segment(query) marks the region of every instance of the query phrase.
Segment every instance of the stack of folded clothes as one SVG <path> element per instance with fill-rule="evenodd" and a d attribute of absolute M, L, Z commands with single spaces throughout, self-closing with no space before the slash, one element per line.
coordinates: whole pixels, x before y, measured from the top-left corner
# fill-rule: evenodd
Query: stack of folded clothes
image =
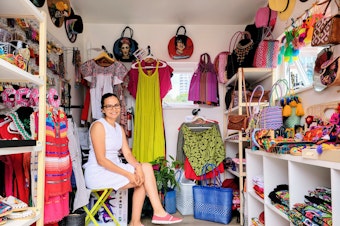
<path fill-rule="evenodd" d="M 288 215 L 289 213 L 289 192 L 288 185 L 284 184 L 280 184 L 282 185 L 277 185 L 277 186 L 273 191 L 269 193 L 268 197 L 269 197 L 273 205 L 277 208 L 283 212 Z"/>
<path fill-rule="evenodd" d="M 296 203 L 293 208 L 290 212 L 289 217 L 291 221 L 294 225 L 299 225 L 322 226 L 332 226 L 332 214 L 331 193 L 331 189 L 324 187 L 317 187 L 316 189 L 308 192 L 308 195 L 305 195 L 305 203 Z"/>
<path fill-rule="evenodd" d="M 252 180 L 253 184 L 253 188 L 256 194 L 263 199 L 264 199 L 264 183 L 263 176 L 261 175 L 259 176 L 252 177 L 254 178 Z"/>

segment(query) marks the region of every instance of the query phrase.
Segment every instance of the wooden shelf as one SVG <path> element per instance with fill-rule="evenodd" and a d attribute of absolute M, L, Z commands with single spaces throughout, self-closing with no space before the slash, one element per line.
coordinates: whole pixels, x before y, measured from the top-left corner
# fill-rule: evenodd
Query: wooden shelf
<path fill-rule="evenodd" d="M 44 226 L 44 204 L 45 154 L 46 120 L 46 45 L 47 21 L 46 13 L 41 11 L 29 0 L 1 0 L 0 15 L 1 18 L 19 18 L 32 19 L 37 22 L 39 29 L 39 75 L 33 75 L 2 59 L 0 59 L 0 82 L 19 83 L 24 83 L 33 85 L 37 87 L 39 91 L 38 118 L 38 135 L 39 139 L 37 141 L 33 140 L 0 141 L 0 155 L 7 155 L 31 152 L 32 153 L 37 153 L 37 178 L 36 187 L 31 189 L 36 189 L 37 196 L 34 199 L 36 214 L 35 218 L 24 220 L 8 220 L 5 226 L 27 226 L 31 225 Z"/>
<path fill-rule="evenodd" d="M 247 147 L 245 142 L 250 143 L 250 137 L 244 137 L 242 132 L 236 131 L 237 138 L 231 136 L 234 132 L 227 129 L 227 122 L 228 114 L 239 114 L 237 115 L 245 114 L 247 108 L 260 105 L 259 107 L 268 106 L 268 102 L 257 102 L 247 103 L 243 102 L 244 91 L 243 86 L 242 71 L 243 69 L 245 81 L 253 86 L 255 85 L 265 83 L 269 81 L 270 85 L 273 84 L 274 70 L 270 68 L 239 68 L 238 72 L 227 82 L 226 86 L 236 84 L 238 92 L 238 101 L 237 105 L 230 110 L 226 110 L 224 116 L 225 127 L 224 134 L 224 139 L 226 148 L 227 156 L 233 158 L 232 154 L 238 154 L 238 158 L 242 163 L 245 156 L 243 156 L 244 151 L 243 150 Z M 244 165 L 240 164 L 238 172 L 227 170 L 227 172 L 239 178 L 239 188 L 242 192 L 244 188 L 244 179 L 247 175 Z M 243 218 L 244 210 L 244 205 L 243 196 L 240 196 L 240 222 L 244 222 Z M 249 170 L 247 165 L 247 171 Z"/>

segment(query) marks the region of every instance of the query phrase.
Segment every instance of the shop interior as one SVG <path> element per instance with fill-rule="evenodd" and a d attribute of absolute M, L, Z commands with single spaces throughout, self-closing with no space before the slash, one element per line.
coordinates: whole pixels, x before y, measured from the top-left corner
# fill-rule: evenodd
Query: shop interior
<path fill-rule="evenodd" d="M 166 211 L 183 219 L 183 224 L 212 225 L 226 224 L 235 225 L 340 225 L 340 158 L 339 154 L 340 76 L 338 69 L 339 43 L 339 0 L 247 0 L 231 1 L 219 0 L 209 1 L 197 0 L 162 2 L 147 1 L 35 0 L 6 0 L 0 9 L 0 153 L 0 214 L 0 225 L 115 225 L 128 226 L 131 218 L 133 190 L 116 191 L 112 188 L 97 192 L 86 187 L 83 172 L 91 150 L 89 131 L 92 123 L 103 117 L 102 94 L 114 93 L 118 99 L 120 112 L 117 122 L 122 126 L 129 147 L 138 161 L 160 166 L 165 163 L 172 171 L 176 183 L 170 190 L 175 192 L 173 199 L 166 204 L 166 192 L 158 187 L 160 199 Z M 209 183 L 228 190 L 228 210 L 210 219 L 207 214 L 199 215 L 192 189 Z M 315 39 L 316 23 L 329 18 L 320 30 L 332 34 L 335 41 Z M 152 211 L 150 202 L 147 197 L 143 207 L 141 223 L 151 225 Z M 156 92 L 151 85 L 141 86 L 141 72 L 150 77 L 158 72 Z M 279 118 L 271 120 L 272 129 L 264 119 L 264 112 L 270 107 L 279 109 Z M 246 125 L 233 127 L 231 115 L 238 119 L 246 114 Z M 104 200 L 93 214 L 93 205 L 105 195 Z M 158 185 L 162 177 L 160 168 L 154 171 Z M 260 47 L 266 40 L 275 46 L 266 45 L 260 54 Z M 217 211 L 226 207 L 223 200 Z M 282 197 L 283 203 L 275 202 Z M 124 53 L 124 45 L 129 50 Z"/>

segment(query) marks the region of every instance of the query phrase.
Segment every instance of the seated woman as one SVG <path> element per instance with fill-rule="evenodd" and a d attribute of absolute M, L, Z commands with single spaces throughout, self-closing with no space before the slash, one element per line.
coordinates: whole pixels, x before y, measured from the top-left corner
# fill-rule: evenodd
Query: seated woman
<path fill-rule="evenodd" d="M 90 149 L 88 161 L 84 166 L 85 170 L 85 178 L 86 186 L 91 189 L 108 188 L 112 188 L 116 190 L 122 190 L 130 188 L 134 188 L 130 226 L 141 226 L 141 214 L 145 196 L 148 195 L 154 211 L 152 219 L 152 223 L 157 224 L 172 224 L 181 222 L 182 218 L 177 218 L 167 213 L 164 209 L 159 198 L 152 166 L 150 163 L 139 163 L 135 158 L 130 150 L 124 130 L 116 121 L 120 114 L 121 110 L 121 106 L 118 97 L 111 93 L 107 93 L 102 96 L 101 103 L 101 107 L 104 117 L 92 123 L 90 130 Z M 122 163 L 119 157 L 118 157 L 120 149 L 128 163 L 126 164 Z"/>

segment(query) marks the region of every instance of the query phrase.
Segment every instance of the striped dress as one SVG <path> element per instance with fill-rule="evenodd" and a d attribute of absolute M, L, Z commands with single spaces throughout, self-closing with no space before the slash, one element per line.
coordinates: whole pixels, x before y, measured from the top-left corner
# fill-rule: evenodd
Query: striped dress
<path fill-rule="evenodd" d="M 68 123 L 66 114 L 61 110 L 53 112 L 53 109 L 48 109 L 46 117 L 46 146 L 45 169 L 45 200 L 44 223 L 51 223 L 60 221 L 61 219 L 69 214 L 69 192 L 72 190 L 71 185 L 71 180 L 72 168 L 70 154 L 68 147 L 67 129 Z"/>

